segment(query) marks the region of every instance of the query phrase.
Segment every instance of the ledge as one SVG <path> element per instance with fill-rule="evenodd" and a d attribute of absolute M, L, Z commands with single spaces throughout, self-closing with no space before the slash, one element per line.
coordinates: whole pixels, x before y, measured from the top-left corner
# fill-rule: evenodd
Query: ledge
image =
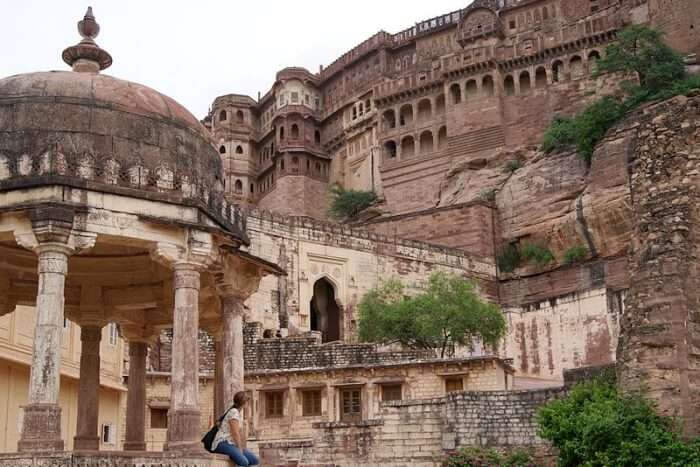
<path fill-rule="evenodd" d="M 383 420 L 376 419 L 374 420 L 365 420 L 357 422 L 317 422 L 312 424 L 312 427 L 316 429 L 335 429 L 358 428 L 368 428 L 376 426 L 381 426 L 385 424 Z"/>

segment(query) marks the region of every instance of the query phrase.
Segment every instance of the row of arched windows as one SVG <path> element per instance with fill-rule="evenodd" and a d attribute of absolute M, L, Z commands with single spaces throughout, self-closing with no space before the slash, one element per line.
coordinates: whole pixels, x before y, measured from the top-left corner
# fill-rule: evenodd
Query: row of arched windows
<path fill-rule="evenodd" d="M 300 174 L 302 169 L 299 157 L 294 155 L 291 159 L 283 158 L 279 159 L 279 169 L 281 173 L 286 171 L 293 174 Z M 313 175 L 328 175 L 330 166 L 329 163 L 316 161 L 313 165 L 308 158 L 306 161 L 306 174 Z M 289 166 L 285 165 L 285 161 L 289 161 Z"/>
<path fill-rule="evenodd" d="M 559 59 L 555 60 L 547 67 L 543 65 L 536 67 L 533 76 L 530 70 L 524 70 L 520 72 L 506 75 L 503 80 L 503 91 L 505 95 L 528 94 L 532 88 L 542 88 L 550 84 L 560 83 L 569 80 L 577 80 L 586 77 L 586 64 L 580 55 L 575 55 L 566 61 Z M 495 94 L 494 78 L 490 75 L 485 75 L 480 79 L 472 78 L 463 83 L 454 83 L 450 86 L 451 104 L 458 104 L 465 100 L 478 95 L 491 96 Z M 593 49 L 587 56 L 588 67 L 601 57 L 600 52 Z"/>
<path fill-rule="evenodd" d="M 416 156 L 421 156 L 445 149 L 447 144 L 447 130 L 445 126 L 439 128 L 436 142 L 433 131 L 427 130 L 421 132 L 417 139 L 412 135 L 405 136 L 398 142 L 393 140 L 389 140 L 384 143 L 384 157 L 387 161 L 407 159 Z"/>
<path fill-rule="evenodd" d="M 235 154 L 241 155 L 244 153 L 243 149 L 241 145 L 237 145 L 235 149 Z M 225 145 L 221 145 L 219 149 L 219 153 L 224 156 L 227 152 L 226 146 Z"/>
<path fill-rule="evenodd" d="M 235 113 L 235 119 L 236 123 L 243 123 L 245 122 L 245 118 L 244 114 L 242 110 L 237 110 Z M 228 111 L 224 109 L 219 112 L 218 122 L 224 122 L 228 121 Z"/>
<path fill-rule="evenodd" d="M 295 123 L 291 125 L 290 131 L 290 135 L 291 139 L 299 139 L 300 135 L 300 130 L 298 125 Z M 314 141 L 317 145 L 321 143 L 321 136 L 319 130 L 315 130 L 314 135 Z M 280 125 L 279 132 L 279 139 L 284 141 L 285 137 L 285 127 Z"/>
<path fill-rule="evenodd" d="M 396 128 L 398 123 L 398 127 L 411 125 L 414 121 L 414 105 L 409 103 L 400 107 L 398 111 L 398 121 L 395 109 L 388 109 L 382 115 L 383 127 L 385 131 Z M 445 113 L 445 96 L 441 94 L 436 97 L 434 101 L 428 98 L 424 98 L 418 101 L 415 121 L 420 122 L 424 122 L 430 120 L 435 115 L 440 115 Z"/>

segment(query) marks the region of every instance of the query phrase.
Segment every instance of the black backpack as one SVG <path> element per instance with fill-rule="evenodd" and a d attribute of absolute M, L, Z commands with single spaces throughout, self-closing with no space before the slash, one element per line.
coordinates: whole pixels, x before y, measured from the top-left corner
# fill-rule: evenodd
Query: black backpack
<path fill-rule="evenodd" d="M 230 410 L 234 408 L 234 406 L 231 406 L 218 420 L 214 425 L 204 436 L 201 440 L 203 444 L 205 450 L 209 452 L 213 452 L 212 447 L 213 442 L 219 430 L 220 425 L 223 420 L 226 416 Z"/>

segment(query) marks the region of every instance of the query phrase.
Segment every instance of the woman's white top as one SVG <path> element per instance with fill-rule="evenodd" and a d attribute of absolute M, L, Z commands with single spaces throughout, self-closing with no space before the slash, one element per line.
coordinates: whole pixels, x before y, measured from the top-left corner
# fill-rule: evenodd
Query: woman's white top
<path fill-rule="evenodd" d="M 230 423 L 231 420 L 237 420 L 241 429 L 242 425 L 242 415 L 237 408 L 231 408 L 227 413 L 220 424 L 219 429 L 212 443 L 212 452 L 216 449 L 218 445 L 221 441 L 226 441 L 235 446 L 236 445 L 231 436 Z"/>

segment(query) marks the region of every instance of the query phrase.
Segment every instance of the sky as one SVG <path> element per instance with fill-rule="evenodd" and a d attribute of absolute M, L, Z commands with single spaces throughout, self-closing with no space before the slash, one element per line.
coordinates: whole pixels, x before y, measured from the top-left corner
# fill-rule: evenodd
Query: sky
<path fill-rule="evenodd" d="M 80 41 L 76 25 L 90 5 L 101 28 L 97 43 L 112 55 L 114 64 L 103 73 L 149 86 L 173 98 L 185 106 L 199 119 L 204 117 L 215 97 L 230 93 L 247 94 L 256 99 L 259 92 L 264 94 L 273 83 L 276 71 L 288 66 L 303 66 L 314 73 L 381 29 L 394 34 L 418 22 L 465 7 L 471 0 L 354 0 L 350 1 L 312 0 L 285 1 L 281 0 L 139 0 L 0 0 L 0 77 L 36 71 L 69 69 L 61 59 L 61 50 Z"/>

